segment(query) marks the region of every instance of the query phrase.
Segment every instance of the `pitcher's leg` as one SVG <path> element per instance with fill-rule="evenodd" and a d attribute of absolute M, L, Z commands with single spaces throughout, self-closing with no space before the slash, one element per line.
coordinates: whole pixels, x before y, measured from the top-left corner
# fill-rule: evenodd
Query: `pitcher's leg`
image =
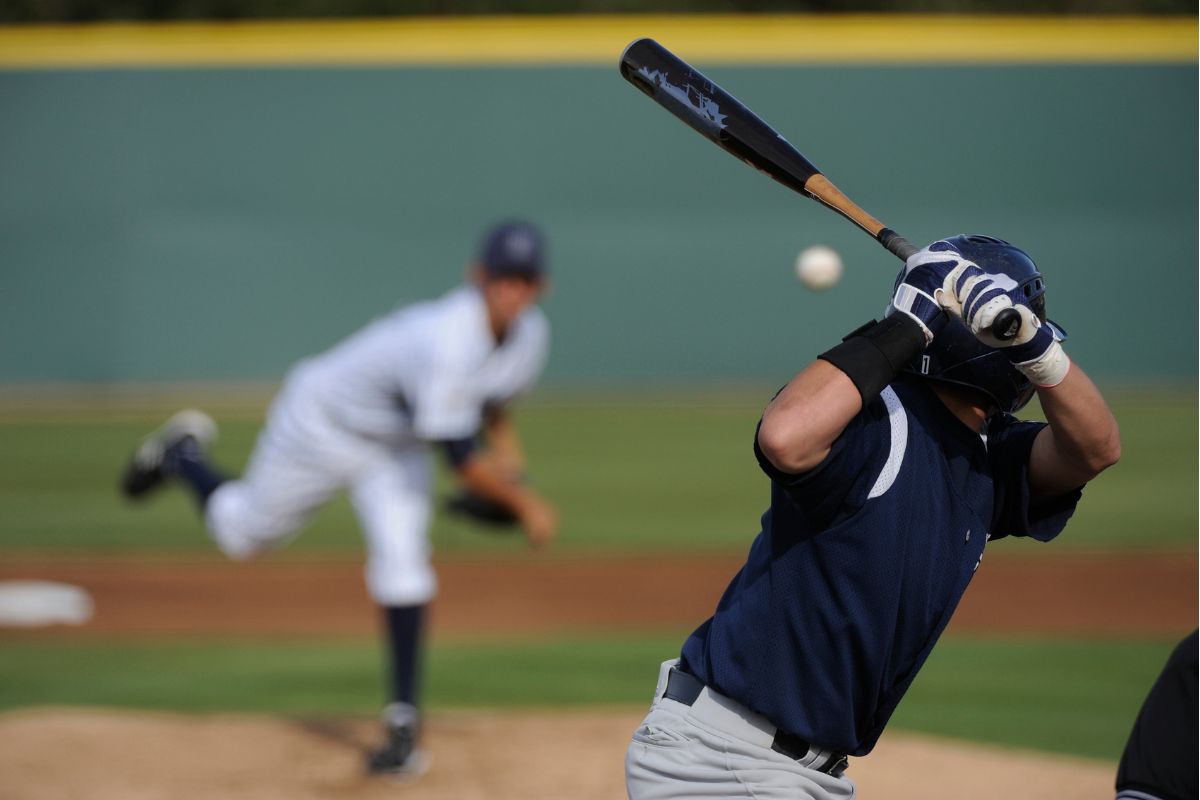
<path fill-rule="evenodd" d="M 216 424 L 204 413 L 190 408 L 173 415 L 164 425 L 144 438 L 135 451 L 122 476 L 121 489 L 128 498 L 142 500 L 169 483 L 183 486 L 192 492 L 217 546 L 233 558 L 245 558 L 281 542 L 299 528 L 311 510 L 327 500 L 340 483 L 331 466 L 337 459 L 317 457 L 303 449 L 288 446 L 288 438 L 280 435 L 273 420 L 261 433 L 244 476 L 230 481 L 211 465 L 206 449 L 216 435 Z M 286 397 L 279 398 L 272 409 L 286 404 Z"/>
<path fill-rule="evenodd" d="M 363 470 L 350 486 L 351 500 L 361 525 L 367 546 L 366 584 L 373 600 L 381 606 L 412 606 L 426 604 L 436 594 L 436 578 L 432 568 L 428 529 L 432 513 L 430 468 L 427 453 L 422 448 L 413 448 Z"/>
<path fill-rule="evenodd" d="M 366 580 L 371 597 L 382 607 L 390 702 L 384 712 L 384 744 L 370 755 L 368 766 L 374 772 L 403 776 L 421 773 L 427 763 L 417 746 L 420 734 L 419 691 L 426 605 L 436 592 L 436 581 L 431 565 L 427 531 L 431 513 L 429 469 L 424 451 L 412 451 L 364 472 L 351 486 L 351 498 L 360 519 L 367 544 Z"/>
<path fill-rule="evenodd" d="M 204 508 L 205 520 L 210 533 L 220 549 L 231 558 L 243 559 L 280 545 L 296 534 L 313 512 L 331 498 L 342 486 L 344 479 L 338 470 L 338 459 L 315 457 L 309 453 L 300 451 L 269 424 L 260 434 L 242 478 L 222 482 L 210 495 Z"/>

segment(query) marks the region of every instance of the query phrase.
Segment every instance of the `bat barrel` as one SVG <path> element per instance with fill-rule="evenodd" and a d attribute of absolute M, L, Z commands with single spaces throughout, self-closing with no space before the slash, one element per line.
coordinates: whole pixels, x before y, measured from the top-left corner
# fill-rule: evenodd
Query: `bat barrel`
<path fill-rule="evenodd" d="M 641 38 L 632 42 L 622 54 L 619 65 L 622 76 L 673 115 L 726 151 L 792 189 L 824 203 L 875 237 L 886 248 L 904 262 L 919 249 L 865 212 L 828 181 L 813 164 L 778 133 L 736 99 L 653 39 Z M 1009 309 L 998 316 L 992 328 L 993 334 L 1002 341 L 1009 341 L 1019 333 L 1021 321 L 1018 313 Z"/>
<path fill-rule="evenodd" d="M 735 98 L 715 84 L 694 68 L 652 39 L 642 38 L 631 43 L 622 54 L 619 67 L 622 76 L 674 116 L 728 152 L 795 191 L 803 192 L 806 181 L 820 171 L 772 128 Z"/>

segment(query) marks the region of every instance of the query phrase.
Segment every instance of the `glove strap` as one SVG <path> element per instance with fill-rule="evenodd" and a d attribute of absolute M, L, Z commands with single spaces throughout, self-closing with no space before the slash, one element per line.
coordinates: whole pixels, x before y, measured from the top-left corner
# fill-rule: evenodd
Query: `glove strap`
<path fill-rule="evenodd" d="M 1014 364 L 1030 381 L 1036 388 L 1048 388 L 1056 386 L 1064 380 L 1070 368 L 1070 360 L 1058 341 L 1054 341 L 1041 356 L 1033 360 Z"/>
<path fill-rule="evenodd" d="M 851 333 L 839 344 L 818 356 L 845 373 L 851 380 L 861 395 L 864 406 L 873 400 L 894 379 L 901 369 L 914 360 L 927 347 L 924 326 L 902 312 L 885 317 L 881 322 L 871 321 Z"/>
<path fill-rule="evenodd" d="M 896 310 L 909 316 L 920 325 L 925 338 L 926 345 L 932 341 L 936 332 L 940 331 L 947 319 L 942 309 L 932 296 L 914 286 L 900 282 L 895 293 L 892 305 Z"/>

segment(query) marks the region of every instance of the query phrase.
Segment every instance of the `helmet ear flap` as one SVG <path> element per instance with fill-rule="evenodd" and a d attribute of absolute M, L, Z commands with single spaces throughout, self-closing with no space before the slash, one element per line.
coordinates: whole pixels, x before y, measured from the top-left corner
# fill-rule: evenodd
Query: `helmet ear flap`
<path fill-rule="evenodd" d="M 996 408 L 1003 412 L 1014 413 L 1028 403 L 1033 396 L 1034 388 L 1025 376 L 1010 363 L 1007 356 L 1002 350 L 990 348 L 983 344 L 962 323 L 952 320 L 937 336 L 927 349 L 906 368 L 907 372 L 927 379 L 971 389 L 987 397 Z"/>

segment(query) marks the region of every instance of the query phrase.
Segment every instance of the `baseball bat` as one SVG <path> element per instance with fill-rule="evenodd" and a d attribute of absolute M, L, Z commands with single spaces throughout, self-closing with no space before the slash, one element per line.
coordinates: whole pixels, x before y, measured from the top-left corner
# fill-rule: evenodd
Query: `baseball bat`
<path fill-rule="evenodd" d="M 620 70 L 623 77 L 676 117 L 726 151 L 792 190 L 816 200 L 852 222 L 903 261 L 919 249 L 858 206 L 821 173 L 811 162 L 781 135 L 736 99 L 653 39 L 641 38 L 631 43 L 621 56 Z M 1002 341 L 1009 341 L 1019 333 L 1021 317 L 1015 309 L 1006 309 L 998 314 L 992 325 L 992 334 Z"/>

